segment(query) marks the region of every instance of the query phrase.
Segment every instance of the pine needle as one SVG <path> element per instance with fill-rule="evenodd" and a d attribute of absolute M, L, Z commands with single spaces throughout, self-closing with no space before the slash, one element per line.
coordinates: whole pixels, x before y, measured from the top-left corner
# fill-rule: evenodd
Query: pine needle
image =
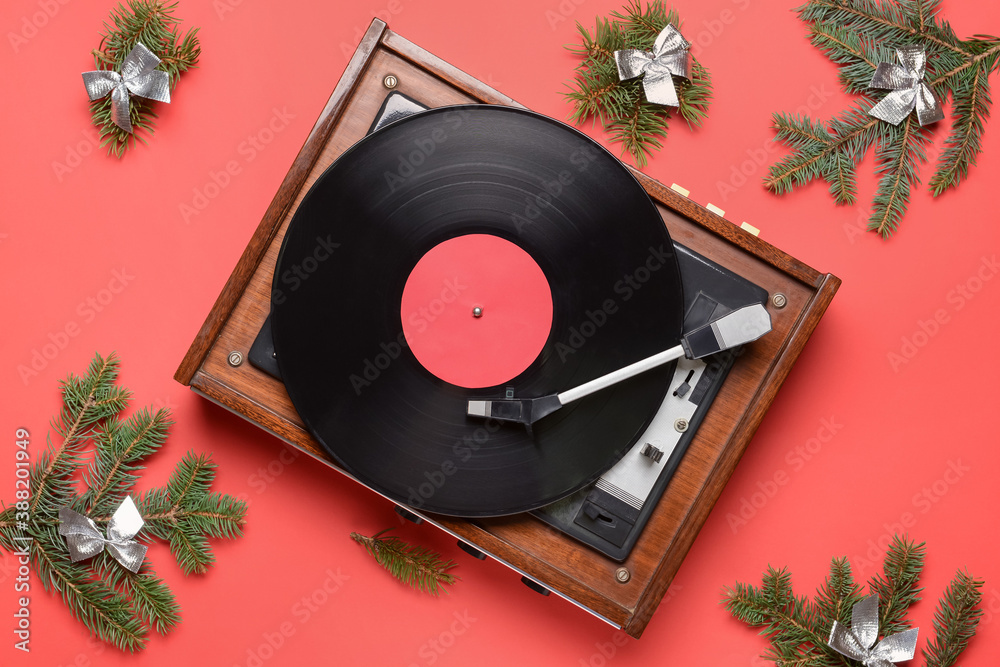
<path fill-rule="evenodd" d="M 954 665 L 976 632 L 983 611 L 981 607 L 983 580 L 973 578 L 967 573 L 959 571 L 950 584 L 939 604 L 934 620 L 935 638 L 929 642 L 923 653 L 927 667 L 950 667 Z"/>
<path fill-rule="evenodd" d="M 424 547 L 409 544 L 395 536 L 381 537 L 390 529 L 386 528 L 370 538 L 353 531 L 349 536 L 363 546 L 390 574 L 401 582 L 415 589 L 437 596 L 441 591 L 448 592 L 445 586 L 453 584 L 458 578 L 447 571 L 457 566 L 453 560 L 444 561 L 439 554 Z"/>
<path fill-rule="evenodd" d="M 855 582 L 847 558 L 833 558 L 829 575 L 817 592 L 814 600 L 794 595 L 789 571 L 768 566 L 760 588 L 738 582 L 733 588 L 724 588 L 723 603 L 731 615 L 768 636 L 771 645 L 763 657 L 781 666 L 820 667 L 852 667 L 855 663 L 827 644 L 834 621 L 851 626 L 853 606 L 866 597 Z M 918 582 L 925 559 L 925 545 L 895 536 L 887 551 L 882 572 L 869 582 L 868 591 L 879 595 L 879 634 L 882 638 L 907 630 L 911 626 L 906 618 L 911 605 L 920 600 Z M 981 606 L 983 581 L 959 571 L 942 597 L 934 620 L 935 637 L 923 652 L 926 667 L 952 667 L 976 632 L 982 612 Z"/>
<path fill-rule="evenodd" d="M 166 72 L 169 76 L 171 92 L 176 86 L 181 73 L 197 65 L 201 52 L 197 27 L 182 35 L 179 28 L 180 20 L 173 15 L 178 3 L 166 4 L 159 0 L 127 0 L 127 5 L 120 4 L 110 14 L 110 24 L 105 22 L 99 48 L 92 50 L 95 69 L 119 71 L 132 48 L 139 41 L 162 60 L 156 69 Z M 156 102 L 133 95 L 129 95 L 130 117 L 134 133 L 129 133 L 114 124 L 111 95 L 90 102 L 92 121 L 99 129 L 102 146 L 107 146 L 108 154 L 121 158 L 128 149 L 134 147 L 136 138 L 144 143 L 148 143 L 144 134 L 153 134 Z"/>
<path fill-rule="evenodd" d="M 58 510 L 66 505 L 90 517 L 106 535 L 108 521 L 126 496 L 131 495 L 144 467 L 140 464 L 162 446 L 172 423 L 168 410 L 141 409 L 124 421 L 119 415 L 128 407 L 129 391 L 116 385 L 119 363 L 114 353 L 105 358 L 97 354 L 83 377 L 71 375 L 62 382 L 63 408 L 51 424 L 59 444 L 48 438 L 48 450 L 39 456 L 30 469 L 31 500 L 26 521 L 17 520 L 16 505 L 0 511 L 0 547 L 14 552 L 22 546 L 18 538 L 30 538 L 30 562 L 45 590 L 58 592 L 71 612 L 98 638 L 131 653 L 144 648 L 149 628 L 164 635 L 180 623 L 180 610 L 169 587 L 155 575 L 147 559 L 136 574 L 126 570 L 105 551 L 92 559 L 73 564 L 64 538 L 58 534 Z M 209 493 L 215 466 L 207 456 L 188 453 L 180 462 L 165 488 L 154 488 L 139 497 L 136 504 L 145 522 L 136 539 L 144 541 L 160 539 L 168 542 L 184 573 L 204 573 L 214 560 L 207 538 L 240 536 L 245 520 L 246 504 L 230 496 Z M 88 488 L 79 496 L 74 485 L 80 475 Z M 83 458 L 92 447 L 94 451 L 93 461 L 83 470 Z"/>
<path fill-rule="evenodd" d="M 868 229 L 889 239 L 905 216 L 912 188 L 920 182 L 917 166 L 925 161 L 930 129 L 921 127 L 912 114 L 898 128 L 872 117 L 867 113 L 887 93 L 870 88 L 870 81 L 879 62 L 896 63 L 895 48 L 910 45 L 923 46 L 928 57 L 925 80 L 942 102 L 952 97 L 951 130 L 929 186 L 935 197 L 964 181 L 982 149 L 982 137 L 991 106 L 989 76 L 1000 67 L 1000 38 L 980 35 L 961 41 L 946 22 L 939 20 L 939 0 L 915 0 L 911 2 L 864 0 L 809 0 L 795 11 L 809 27 L 809 40 L 840 67 L 839 79 L 844 92 L 860 95 L 856 105 L 828 123 L 774 114 L 775 140 L 788 146 L 793 152 L 771 167 L 763 185 L 779 195 L 820 177 L 826 181 L 836 204 L 854 204 L 857 194 L 856 167 L 870 149 L 876 150 L 879 184 L 871 209 Z"/>
<path fill-rule="evenodd" d="M 612 142 L 622 144 L 624 153 L 629 153 L 639 167 L 645 166 L 653 152 L 662 148 L 662 140 L 666 138 L 671 111 L 669 107 L 652 103 L 645 99 L 641 78 L 620 81 L 614 55 L 615 50 L 632 49 L 651 51 L 657 35 L 669 24 L 681 28 L 680 16 L 672 9 L 668 11 L 661 0 L 650 2 L 643 8 L 640 0 L 629 0 L 622 12 L 611 12 L 612 20 L 597 17 L 593 34 L 578 23 L 577 27 L 581 42 L 565 48 L 582 60 L 565 96 L 573 103 L 572 122 L 599 121 L 609 133 Z M 709 70 L 692 58 L 691 79 L 673 78 L 680 104 L 675 112 L 691 127 L 699 126 L 707 116 L 707 110 L 712 97 L 712 86 Z"/>

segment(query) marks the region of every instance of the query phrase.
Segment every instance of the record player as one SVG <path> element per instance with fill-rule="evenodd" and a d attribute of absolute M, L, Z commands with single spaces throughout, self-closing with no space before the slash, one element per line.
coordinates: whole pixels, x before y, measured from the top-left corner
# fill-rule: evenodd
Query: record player
<path fill-rule="evenodd" d="M 669 189 L 620 163 L 582 134 L 524 108 L 373 21 L 175 377 L 181 382 L 396 502 L 400 515 L 448 531 L 469 554 L 504 562 L 541 594 L 555 593 L 635 637 L 641 634 L 780 386 L 840 284 L 690 200 L 679 186 Z M 767 319 L 767 328 L 741 338 L 725 327 L 751 311 Z M 658 352 L 666 340 L 680 352 L 671 361 Z M 654 358 L 663 358 L 628 375 L 615 374 Z M 721 345 L 692 352 L 710 337 Z M 454 288 L 433 298 L 443 279 Z M 599 376 L 615 379 L 591 389 Z"/>

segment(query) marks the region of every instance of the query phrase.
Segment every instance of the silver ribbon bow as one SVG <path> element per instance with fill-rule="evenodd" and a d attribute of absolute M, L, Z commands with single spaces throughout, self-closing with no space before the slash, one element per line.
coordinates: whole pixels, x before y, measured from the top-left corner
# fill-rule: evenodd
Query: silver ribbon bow
<path fill-rule="evenodd" d="M 155 70 L 161 60 L 141 43 L 137 42 L 124 61 L 120 73 L 108 70 L 100 70 L 81 73 L 91 102 L 111 93 L 113 117 L 114 123 L 127 132 L 132 133 L 129 106 L 129 94 L 164 102 L 170 103 L 169 76 L 166 72 Z"/>
<path fill-rule="evenodd" d="M 891 90 L 878 104 L 870 110 L 870 115 L 895 125 L 900 123 L 916 108 L 918 119 L 922 126 L 944 119 L 944 114 L 941 102 L 937 99 L 932 90 L 923 80 L 926 62 L 926 53 L 923 48 L 915 46 L 896 48 L 897 58 L 901 64 L 889 63 L 879 63 L 869 85 L 875 88 Z"/>
<path fill-rule="evenodd" d="M 878 636 L 878 594 L 872 594 L 855 604 L 852 609 L 852 625 L 850 630 L 834 621 L 828 643 L 831 648 L 848 657 L 861 662 L 866 667 L 893 667 L 894 663 L 913 659 L 919 629 L 911 629 L 885 638 L 872 648 Z"/>
<path fill-rule="evenodd" d="M 59 533 L 65 536 L 72 561 L 77 562 L 93 557 L 106 548 L 115 559 L 132 572 L 138 572 L 148 548 L 132 539 L 144 525 L 144 521 L 138 511 L 131 497 L 126 497 L 110 519 L 107 530 L 107 540 L 102 536 L 93 520 L 66 507 L 59 509 Z"/>
<path fill-rule="evenodd" d="M 689 77 L 691 66 L 691 58 L 688 50 L 690 45 L 673 25 L 668 25 L 657 35 L 652 53 L 632 49 L 615 51 L 614 54 L 620 80 L 627 80 L 644 74 L 643 87 L 646 98 L 650 103 L 679 107 L 679 99 L 671 76 Z"/>

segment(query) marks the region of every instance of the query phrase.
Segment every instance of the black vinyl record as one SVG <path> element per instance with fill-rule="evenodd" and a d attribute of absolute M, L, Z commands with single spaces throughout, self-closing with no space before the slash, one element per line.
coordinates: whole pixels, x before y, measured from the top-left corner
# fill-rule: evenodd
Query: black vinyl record
<path fill-rule="evenodd" d="M 670 239 L 658 211 L 636 180 L 617 159 L 576 129 L 532 112 L 492 104 L 435 109 L 406 118 L 372 134 L 345 152 L 310 188 L 288 227 L 274 274 L 271 327 L 281 375 L 297 411 L 319 442 L 348 473 L 392 500 L 430 512 L 466 517 L 503 515 L 530 510 L 555 501 L 585 486 L 618 461 L 647 427 L 663 399 L 674 366 L 667 365 L 576 401 L 534 424 L 532 428 L 466 416 L 469 399 L 540 396 L 563 391 L 677 344 L 681 333 L 683 302 L 679 271 Z M 469 234 L 491 234 L 518 245 L 539 264 L 552 290 L 552 328 L 539 356 L 522 373 L 497 386 L 471 389 L 450 385 L 427 371 L 406 347 L 400 307 L 404 284 L 419 259 L 442 241 Z M 500 348 L 482 354 L 503 355 Z"/>

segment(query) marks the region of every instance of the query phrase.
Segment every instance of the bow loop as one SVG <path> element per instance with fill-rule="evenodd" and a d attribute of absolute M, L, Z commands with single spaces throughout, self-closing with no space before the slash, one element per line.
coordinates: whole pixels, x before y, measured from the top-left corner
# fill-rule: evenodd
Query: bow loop
<path fill-rule="evenodd" d="M 921 126 L 944 119 L 943 107 L 930 88 L 923 80 L 926 64 L 926 52 L 921 47 L 909 46 L 895 49 L 899 64 L 891 63 L 879 63 L 869 85 L 874 88 L 889 90 L 888 94 L 869 111 L 870 115 L 895 125 L 899 125 L 915 108 Z"/>
<path fill-rule="evenodd" d="M 878 637 L 878 594 L 872 594 L 855 604 L 852 609 L 852 625 L 850 629 L 834 621 L 828 641 L 828 645 L 838 652 L 861 663 L 866 667 L 894 667 L 895 663 L 913 659 L 917 641 L 918 629 L 912 629 L 886 637 L 872 648 Z"/>
<path fill-rule="evenodd" d="M 113 118 L 116 125 L 127 132 L 132 133 L 129 105 L 129 93 L 142 97 L 163 102 L 170 103 L 169 75 L 165 72 L 154 69 L 162 62 L 157 56 L 138 41 L 129 53 L 121 67 L 121 73 L 105 70 L 90 71 L 82 74 L 85 87 L 92 102 L 111 93 Z"/>
<path fill-rule="evenodd" d="M 59 509 L 59 533 L 66 537 L 67 545 L 73 562 L 78 562 L 95 556 L 106 548 L 115 559 L 130 571 L 137 573 L 148 549 L 133 539 L 145 523 L 130 496 L 126 497 L 110 519 L 107 530 L 108 538 L 103 537 L 93 520 L 67 507 Z"/>
<path fill-rule="evenodd" d="M 614 55 L 620 80 L 626 80 L 643 75 L 643 88 L 648 102 L 670 106 L 679 106 L 679 99 L 672 79 L 673 75 L 689 78 L 691 66 L 690 45 L 673 25 L 667 25 L 656 38 L 652 52 L 631 49 L 615 51 Z"/>

